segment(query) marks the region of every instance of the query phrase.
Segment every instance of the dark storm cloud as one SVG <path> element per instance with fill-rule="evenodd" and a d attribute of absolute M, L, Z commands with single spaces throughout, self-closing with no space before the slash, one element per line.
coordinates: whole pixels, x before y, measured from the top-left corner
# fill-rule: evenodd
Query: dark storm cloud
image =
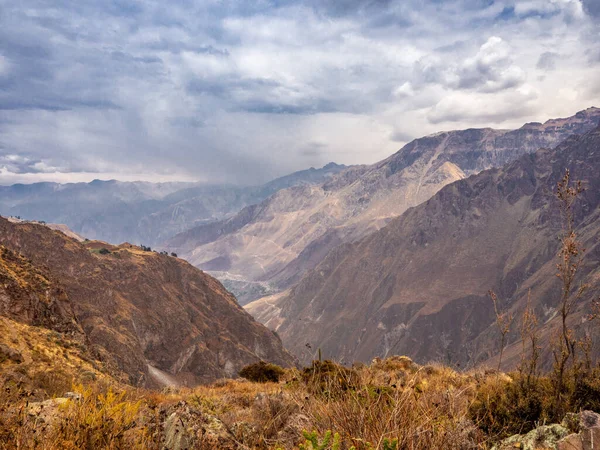
<path fill-rule="evenodd" d="M 327 147 L 326 144 L 318 142 L 309 142 L 304 147 L 299 150 L 299 153 L 303 156 L 313 159 L 318 160 L 322 157 L 325 156 L 324 151 Z"/>
<path fill-rule="evenodd" d="M 403 143 L 408 142 L 415 138 L 413 134 L 405 132 L 400 130 L 396 130 L 391 134 L 390 139 L 394 142 L 399 142 Z"/>
<path fill-rule="evenodd" d="M 600 2 L 597 0 L 583 0 L 583 5 L 586 12 L 592 16 L 596 17 L 600 17 Z"/>

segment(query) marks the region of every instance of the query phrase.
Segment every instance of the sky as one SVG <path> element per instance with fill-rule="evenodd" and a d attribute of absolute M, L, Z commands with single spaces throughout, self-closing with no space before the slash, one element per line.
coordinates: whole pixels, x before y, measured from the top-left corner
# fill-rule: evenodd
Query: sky
<path fill-rule="evenodd" d="M 328 163 L 367 164 L 384 159 L 412 139 L 442 130 L 476 127 L 515 128 L 527 122 L 568 116 L 591 106 L 600 106 L 600 0 L 266 0 L 246 1 L 224 0 L 0 0 L 0 184 L 42 181 L 88 181 L 94 179 L 260 183 L 289 172 Z"/>

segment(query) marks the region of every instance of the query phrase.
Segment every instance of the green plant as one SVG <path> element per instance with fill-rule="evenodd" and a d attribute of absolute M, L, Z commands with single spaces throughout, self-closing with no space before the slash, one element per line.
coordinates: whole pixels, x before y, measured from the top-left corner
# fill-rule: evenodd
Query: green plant
<path fill-rule="evenodd" d="M 385 438 L 382 443 L 382 449 L 385 450 L 397 450 L 398 448 L 398 441 L 397 439 L 393 439 L 391 440 L 387 438 Z"/>
<path fill-rule="evenodd" d="M 299 447 L 300 450 L 325 450 L 329 449 L 334 450 L 340 450 L 341 444 L 341 439 L 340 434 L 336 433 L 332 435 L 332 431 L 329 430 L 324 433 L 326 434 L 320 440 L 317 431 L 308 432 L 304 430 L 303 435 L 306 440 L 304 444 L 300 444 Z M 355 446 L 351 446 L 350 450 L 355 450 Z"/>
<path fill-rule="evenodd" d="M 339 433 L 332 434 L 332 430 L 327 430 L 321 440 L 317 431 L 307 432 L 309 431 L 303 431 L 303 435 L 306 443 L 298 445 L 300 450 L 340 450 L 342 447 L 342 439 Z M 381 450 L 398 450 L 398 439 L 394 439 L 384 438 L 381 443 Z M 375 446 L 371 443 L 367 442 L 362 445 L 367 450 L 374 450 Z M 347 449 L 350 450 L 357 450 L 354 445 Z"/>

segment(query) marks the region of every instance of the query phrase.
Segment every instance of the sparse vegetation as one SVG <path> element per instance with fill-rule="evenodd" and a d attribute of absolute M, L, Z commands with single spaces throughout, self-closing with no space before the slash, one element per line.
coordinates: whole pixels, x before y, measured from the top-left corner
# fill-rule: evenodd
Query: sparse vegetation
<path fill-rule="evenodd" d="M 70 388 L 77 394 L 57 407 L 48 407 L 43 425 L 38 419 L 36 402 L 27 404 L 26 396 L 11 404 L 2 397 L 0 411 L 0 448 L 115 448 L 163 448 L 173 433 L 170 423 L 174 423 L 191 448 L 269 448 L 378 449 L 472 448 L 478 445 L 487 445 L 488 437 L 468 418 L 468 407 L 479 385 L 495 378 L 481 374 L 460 374 L 442 366 L 426 368 L 411 364 L 407 369 L 399 369 L 394 360 L 384 360 L 351 372 L 328 361 L 326 373 L 309 369 L 311 373 L 328 374 L 325 383 L 334 383 L 332 375 L 352 378 L 340 384 L 348 387 L 332 396 L 326 389 L 316 393 L 314 380 L 295 369 L 286 369 L 279 383 L 226 380 L 195 388 L 153 392 L 93 381 Z M 46 437 L 43 441 L 37 437 L 43 428 Z"/>
<path fill-rule="evenodd" d="M 589 409 L 599 411 L 600 383 L 598 368 L 593 368 L 590 355 L 591 340 L 589 336 L 578 340 L 575 330 L 569 325 L 569 318 L 586 290 L 586 285 L 576 285 L 576 278 L 582 262 L 583 248 L 575 230 L 575 218 L 574 205 L 583 188 L 580 181 L 572 183 L 568 169 L 558 183 L 555 193 L 561 218 L 562 230 L 559 239 L 561 243 L 556 275 L 561 281 L 561 293 L 558 308 L 560 326 L 552 342 L 553 367 L 551 373 L 541 376 L 538 369 L 540 354 L 537 318 L 531 304 L 530 293 L 522 316 L 520 333 L 522 345 L 521 360 L 517 372 L 506 378 L 487 383 L 480 388 L 469 410 L 473 419 L 489 436 L 501 436 L 509 434 L 518 434 L 532 430 L 540 422 L 560 422 L 568 412 Z M 490 290 L 497 324 L 501 336 L 498 369 L 499 374 L 503 351 L 513 318 L 511 314 L 499 311 L 497 295 Z M 598 318 L 597 303 L 593 303 L 594 312 L 587 318 L 588 323 Z M 584 361 L 579 359 L 582 350 L 585 356 Z"/>
<path fill-rule="evenodd" d="M 188 448 L 315 449 L 366 450 L 490 448 L 501 439 L 531 430 L 541 423 L 562 421 L 554 406 L 553 377 L 532 375 L 526 370 L 505 374 L 483 369 L 460 373 L 442 365 L 419 366 L 406 357 L 392 357 L 350 369 L 329 361 L 316 362 L 302 370 L 282 368 L 259 362 L 243 369 L 246 380 L 221 380 L 206 386 L 149 391 L 129 387 L 95 369 L 98 363 L 91 360 L 59 333 L 4 320 L 4 327 L 19 327 L 17 343 L 11 342 L 6 333 L 0 342 L 21 349 L 24 358 L 0 362 L 0 449 L 19 448 L 136 448 L 141 449 Z M 600 407 L 600 369 L 594 368 L 573 390 L 568 402 L 572 411 Z"/>

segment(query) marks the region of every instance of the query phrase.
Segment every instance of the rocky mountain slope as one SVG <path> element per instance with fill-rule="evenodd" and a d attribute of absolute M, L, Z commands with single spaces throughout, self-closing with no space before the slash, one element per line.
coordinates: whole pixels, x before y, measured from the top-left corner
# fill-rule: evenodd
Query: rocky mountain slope
<path fill-rule="evenodd" d="M 96 180 L 90 183 L 59 184 L 55 183 L 39 183 L 27 185 L 0 186 L 0 214 L 7 216 L 19 216 L 25 219 L 66 224 L 75 232 L 91 239 L 100 239 L 110 242 L 131 242 L 148 245 L 153 245 L 201 223 L 218 220 L 236 213 L 245 206 L 259 202 L 281 189 L 296 185 L 320 183 L 346 167 L 331 163 L 322 168 L 299 171 L 259 186 L 208 185 L 195 185 L 191 183 L 160 183 L 105 181 Z"/>
<path fill-rule="evenodd" d="M 94 356 L 112 371 L 125 373 L 127 382 L 136 385 L 194 384 L 236 374 L 243 365 L 263 359 L 287 366 L 295 362 L 273 333 L 252 319 L 218 281 L 178 258 L 143 250 L 129 244 L 114 246 L 98 241 L 80 242 L 42 225 L 27 223 L 12 223 L 0 217 L 0 315 L 25 324 L 41 326 L 74 336 L 78 335 Z"/>
<path fill-rule="evenodd" d="M 586 320 L 591 300 L 600 295 L 600 127 L 582 137 L 572 136 L 554 150 L 543 149 L 523 156 L 501 169 L 488 170 L 447 186 L 425 203 L 409 210 L 382 229 L 356 242 L 339 246 L 289 291 L 248 305 L 248 310 L 261 321 L 276 330 L 290 350 L 307 362 L 319 347 L 325 356 L 345 361 L 367 361 L 376 356 L 406 354 L 420 361 L 436 359 L 464 366 L 488 360 L 498 349 L 498 331 L 495 327 L 493 308 L 487 293 L 489 289 L 495 290 L 502 302 L 502 308 L 513 312 L 518 319 L 524 308 L 529 292 L 542 332 L 542 342 L 550 343 L 558 320 L 556 308 L 560 297 L 559 281 L 555 275 L 561 223 L 553 190 L 568 167 L 573 180 L 582 180 L 586 190 L 576 204 L 576 226 L 586 251 L 579 281 L 589 286 L 572 319 L 573 327 L 593 332 Z M 519 325 L 514 325 L 509 341 L 517 342 Z M 509 353 L 506 363 L 515 365 L 514 353 Z"/>
<path fill-rule="evenodd" d="M 176 252 L 198 267 L 209 271 L 223 281 L 236 295 L 242 304 L 272 292 L 278 292 L 297 282 L 306 271 L 319 263 L 329 250 L 345 242 L 351 242 L 381 228 L 396 216 L 428 199 L 444 186 L 485 169 L 501 166 L 541 147 L 554 147 L 571 134 L 589 131 L 600 122 L 600 109 L 590 108 L 569 118 L 551 120 L 545 123 L 530 123 L 517 130 L 472 129 L 439 133 L 413 141 L 385 160 L 373 165 L 349 168 L 321 185 L 301 186 L 279 191 L 261 203 L 248 207 L 232 218 L 192 229 L 176 236 L 165 244 L 165 248 Z"/>

